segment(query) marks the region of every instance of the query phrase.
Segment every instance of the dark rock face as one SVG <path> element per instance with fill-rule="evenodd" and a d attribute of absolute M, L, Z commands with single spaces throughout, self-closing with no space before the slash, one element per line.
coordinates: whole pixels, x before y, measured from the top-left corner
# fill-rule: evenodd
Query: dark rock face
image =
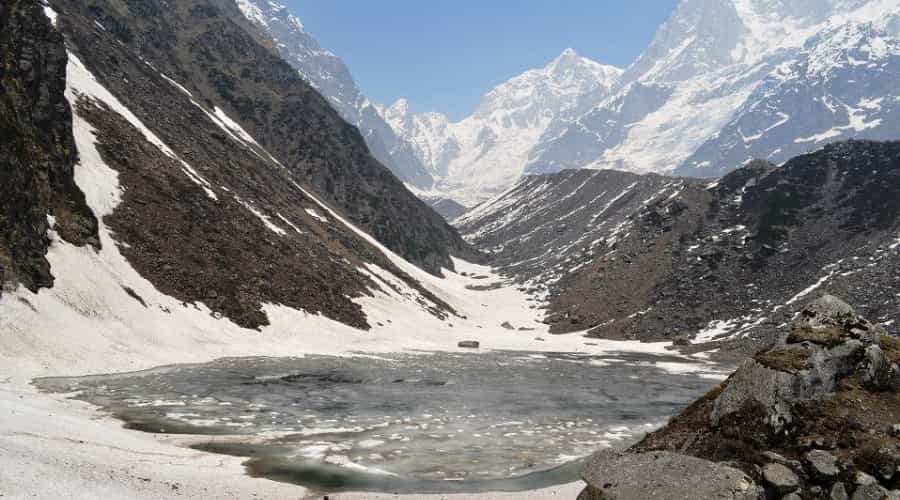
<path fill-rule="evenodd" d="M 67 59 L 62 37 L 51 25 L 38 2 L 25 0 L 4 2 L 0 7 L 0 152 L 0 285 L 20 283 L 32 291 L 53 285 L 53 276 L 45 256 L 49 242 L 46 233 L 49 228 L 48 215 L 56 218 L 54 228 L 65 241 L 78 245 L 92 244 L 99 247 L 96 221 L 85 203 L 83 194 L 75 184 L 73 174 L 76 153 L 71 129 L 72 117 L 65 96 L 65 71 Z"/>
<path fill-rule="evenodd" d="M 631 449 L 635 452 L 677 451 L 709 460 L 727 461 L 763 483 L 774 499 L 793 492 L 801 498 L 848 498 L 866 498 L 874 491 L 879 499 L 899 486 L 896 467 L 900 462 L 900 441 L 891 431 L 900 407 L 900 394 L 895 390 L 885 390 L 872 382 L 866 352 L 876 347 L 884 352 L 884 363 L 894 369 L 900 361 L 900 340 L 863 318 L 840 300 L 825 296 L 803 310 L 789 333 L 776 344 L 745 362 L 731 377 L 669 422 L 667 426 L 651 434 Z"/>
<path fill-rule="evenodd" d="M 272 43 L 245 19 L 234 3 L 227 0 L 194 0 L 172 4 L 156 0 L 130 1 L 126 9 L 111 1 L 81 2 L 62 0 L 55 2 L 65 16 L 76 16 L 80 21 L 65 22 L 63 27 L 74 46 L 89 55 L 95 42 L 123 44 L 124 48 L 191 91 L 195 100 L 211 108 L 218 107 L 235 120 L 299 180 L 312 186 L 325 200 L 388 247 L 429 272 L 438 273 L 441 267 L 452 268 L 450 253 L 476 259 L 475 253 L 440 216 L 406 190 L 402 183 L 371 156 L 357 128 L 345 122 L 313 88 L 268 45 Z M 125 74 L 146 77 L 151 68 L 143 64 L 140 69 L 121 68 L 122 56 L 106 51 L 103 57 L 84 57 L 85 63 L 110 91 L 121 98 L 134 100 L 134 113 L 149 123 L 158 109 L 134 97 L 133 83 L 119 78 Z"/>

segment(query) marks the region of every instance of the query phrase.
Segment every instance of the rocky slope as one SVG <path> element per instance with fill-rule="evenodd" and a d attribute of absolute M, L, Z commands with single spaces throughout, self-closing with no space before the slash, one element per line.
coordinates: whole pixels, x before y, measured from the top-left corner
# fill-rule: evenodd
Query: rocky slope
<path fill-rule="evenodd" d="M 687 337 L 697 343 L 764 339 L 789 321 L 806 296 L 821 288 L 851 298 L 870 318 L 889 324 L 900 314 L 895 294 L 900 260 L 900 212 L 897 176 L 900 171 L 900 144 L 855 141 L 831 145 L 817 152 L 792 159 L 779 169 L 764 162 L 751 163 L 714 183 L 615 172 L 568 171 L 548 176 L 527 177 L 506 194 L 477 208 L 459 220 L 461 230 L 471 242 L 493 252 L 496 262 L 536 292 L 547 283 L 547 319 L 556 331 L 590 330 L 589 335 L 617 338 L 660 339 Z"/>
<path fill-rule="evenodd" d="M 766 494 L 750 498 L 831 499 L 882 499 L 899 497 L 900 433 L 897 416 L 900 411 L 900 338 L 860 316 L 847 303 L 826 295 L 803 309 L 791 325 L 790 331 L 779 335 L 779 341 L 744 363 L 733 375 L 670 421 L 665 427 L 649 435 L 629 450 L 629 457 L 644 457 L 663 471 L 654 478 L 672 474 L 674 460 L 662 461 L 660 457 L 673 452 L 738 467 L 764 489 Z M 640 498 L 614 494 L 627 485 L 612 484 L 607 466 L 611 460 L 599 455 L 584 474 L 589 484 L 582 498 Z M 669 495 L 664 498 L 692 498 Z M 713 478 L 723 481 L 720 473 Z"/>
<path fill-rule="evenodd" d="M 433 184 L 432 176 L 416 155 L 413 147 L 395 134 L 394 130 L 385 122 L 375 105 L 368 100 L 359 88 L 345 63 L 335 54 L 321 47 L 317 40 L 305 30 L 303 24 L 284 4 L 268 0 L 238 0 L 238 5 L 246 18 L 273 39 L 276 48 L 281 55 L 306 81 L 312 85 L 347 122 L 359 128 L 372 155 L 390 169 L 399 179 L 420 189 L 430 189 Z"/>
<path fill-rule="evenodd" d="M 583 169 L 565 171 L 544 176 L 527 176 L 503 194 L 470 210 L 454 222 L 469 241 L 489 254 L 493 264 L 502 268 L 534 291 L 558 293 L 557 281 L 578 270 L 615 246 L 616 242 L 630 231 L 631 217 L 649 203 L 665 200 L 682 192 L 685 186 L 696 182 L 651 175 L 644 176 L 620 171 Z"/>
<path fill-rule="evenodd" d="M 74 244 L 99 246 L 96 220 L 84 201 L 84 195 L 73 180 L 73 169 L 77 156 L 71 129 L 72 123 L 71 111 L 64 96 L 66 57 L 61 35 L 54 30 L 39 4 L 32 1 L 22 0 L 0 4 L 0 79 L 3 91 L 0 97 L 0 128 L 3 138 L 0 142 L 0 227 L 0 284 L 18 282 L 33 291 L 53 284 L 53 277 L 45 256 L 49 243 L 46 233 L 52 224 L 61 237 Z"/>
<path fill-rule="evenodd" d="M 243 129 L 269 153 L 297 179 L 308 184 L 328 202 L 392 250 L 432 273 L 443 267 L 452 268 L 449 252 L 472 256 L 464 243 L 445 221 L 405 189 L 400 181 L 370 156 L 358 130 L 341 119 L 320 95 L 269 47 L 267 38 L 255 31 L 234 3 L 222 0 L 188 4 L 172 10 L 156 2 L 141 2 L 124 9 L 105 3 L 60 2 L 59 7 L 67 14 L 81 15 L 84 25 L 73 22 L 62 24 L 74 47 L 89 55 L 99 51 L 86 50 L 98 38 L 112 46 L 104 57 L 83 57 L 85 64 L 148 125 L 159 133 L 167 144 L 185 140 L 175 127 L 162 127 L 167 115 L 157 116 L 156 85 L 142 90 L 137 84 L 157 77 L 143 77 L 148 64 L 186 90 L 190 95 L 170 84 L 168 90 L 193 109 L 193 99 L 227 125 Z M 130 51 L 127 60 L 120 52 Z M 209 189 L 220 190 L 214 182 Z M 121 68 L 121 60 L 131 63 Z"/>
<path fill-rule="evenodd" d="M 45 8 L 37 1 L 17 2 L 3 7 L 4 89 L 0 118 L 12 141 L 4 142 L 5 175 L 0 248 L 3 285 L 30 309 L 16 313 L 19 303 L 3 304 L 12 319 L 29 323 L 28 314 L 42 314 L 31 301 L 53 302 L 53 296 L 23 296 L 17 285 L 33 290 L 51 286 L 58 272 L 66 273 L 61 301 L 89 318 L 113 316 L 138 303 L 154 321 L 183 316 L 183 312 L 150 301 L 149 294 L 176 298 L 182 306 L 247 329 L 269 326 L 271 310 L 284 307 L 366 330 L 371 325 L 358 299 L 384 294 L 409 302 L 441 321 L 457 313 L 420 282 L 434 279 L 390 251 L 389 247 L 432 272 L 451 265 L 449 251 L 475 255 L 454 230 L 369 155 L 357 130 L 348 124 L 272 50 L 230 1 L 200 0 L 172 4 L 148 0 L 128 4 L 60 0 Z M 196 318 L 172 324 L 190 330 Z M 71 247 L 88 243 L 95 251 L 75 251 Z M 353 220 L 381 240 L 383 244 L 353 224 Z M 60 268 L 49 267 L 50 253 Z"/>

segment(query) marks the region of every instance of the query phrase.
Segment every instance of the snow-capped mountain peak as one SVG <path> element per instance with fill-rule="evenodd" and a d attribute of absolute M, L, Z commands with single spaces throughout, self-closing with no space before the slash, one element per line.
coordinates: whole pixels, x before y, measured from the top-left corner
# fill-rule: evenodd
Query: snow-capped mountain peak
<path fill-rule="evenodd" d="M 612 66 L 603 65 L 579 55 L 572 48 L 567 48 L 556 58 L 544 67 L 527 71 L 495 87 L 483 97 L 473 116 L 481 119 L 509 117 L 517 121 L 519 126 L 532 126 L 540 120 L 556 115 L 575 104 L 580 96 L 597 91 L 608 92 L 621 75 L 623 70 Z"/>
<path fill-rule="evenodd" d="M 612 95 L 576 119 L 551 125 L 525 170 L 542 174 L 568 168 L 610 168 L 641 172 L 672 172 L 687 175 L 716 175 L 739 166 L 754 155 L 774 161 L 801 152 L 790 146 L 802 138 L 827 136 L 840 137 L 861 131 L 859 97 L 853 92 L 852 113 L 839 106 L 825 110 L 813 120 L 809 110 L 802 112 L 794 105 L 809 88 L 799 86 L 775 99 L 760 95 L 789 78 L 807 79 L 812 73 L 844 68 L 857 64 L 854 75 L 844 77 L 856 82 L 882 78 L 874 74 L 879 68 L 858 63 L 890 52 L 883 38 L 868 36 L 872 28 L 895 32 L 899 29 L 900 0 L 682 0 L 670 18 L 659 28 L 651 45 L 626 71 Z M 743 113 L 753 114 L 741 127 L 728 128 Z M 863 38 L 873 38 L 850 53 L 846 50 Z M 794 128 L 800 115 L 806 116 L 806 126 Z M 755 143 L 753 148 L 744 148 L 745 141 Z M 873 94 L 866 97 L 870 101 L 880 96 Z M 794 66 L 801 59 L 803 70 Z M 796 120 L 785 126 L 792 115 Z M 874 131 L 874 124 L 864 130 Z"/>
<path fill-rule="evenodd" d="M 500 84 L 484 95 L 473 114 L 452 124 L 445 115 L 438 113 L 411 113 L 408 102 L 402 99 L 381 111 L 386 120 L 402 138 L 416 146 L 418 158 L 429 168 L 436 181 L 436 189 L 465 204 L 472 205 L 504 190 L 521 175 L 530 153 L 550 124 L 567 116 L 574 117 L 583 109 L 607 96 L 623 73 L 622 69 L 601 64 L 578 54 L 569 47 L 543 67 L 526 71 Z"/>

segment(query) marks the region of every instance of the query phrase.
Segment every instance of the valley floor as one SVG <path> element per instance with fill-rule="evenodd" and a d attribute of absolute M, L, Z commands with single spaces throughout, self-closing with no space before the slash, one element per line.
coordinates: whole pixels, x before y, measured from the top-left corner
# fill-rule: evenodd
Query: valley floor
<path fill-rule="evenodd" d="M 426 320 L 412 304 L 406 312 L 386 305 L 399 302 L 376 297 L 362 299 L 373 323 L 388 325 L 369 332 L 354 330 L 321 318 L 274 307 L 269 310 L 274 325 L 258 332 L 239 329 L 192 307 L 183 307 L 191 319 L 180 318 L 188 327 L 174 328 L 179 323 L 155 324 L 151 331 L 121 317 L 122 311 L 93 302 L 88 289 L 77 290 L 81 280 L 67 281 L 63 272 L 54 288 L 34 294 L 20 289 L 3 295 L 0 304 L 4 324 L 0 356 L 0 498 L 300 498 L 313 494 L 300 487 L 246 476 L 240 458 L 204 453 L 181 446 L 186 438 L 125 430 L 120 422 L 82 402 L 38 392 L 29 382 L 36 377 L 131 371 L 167 364 L 202 362 L 225 356 L 301 356 L 309 353 L 346 355 L 357 352 L 458 351 L 458 340 L 479 339 L 483 349 L 601 353 L 625 351 L 670 354 L 665 345 L 586 339 L 579 334 L 549 335 L 545 325 L 536 322 L 540 312 L 530 308 L 526 296 L 510 285 L 479 291 L 467 287 L 501 281 L 486 268 L 459 262 L 460 274 L 448 273 L 446 279 L 434 279 L 430 286 L 441 286 L 444 296 L 468 318 L 452 323 Z M 530 498 L 574 498 L 582 486 L 576 483 L 528 493 Z M 692 371 L 717 376 L 700 358 L 693 363 L 661 368 Z M 518 498 L 521 494 L 437 495 L 433 498 Z M 63 254 L 79 253 L 82 249 L 57 247 L 50 257 L 62 265 Z M 395 498 L 394 494 L 340 494 L 336 498 Z M 499 326 L 502 320 L 536 329 L 527 331 L 511 330 Z M 164 298 L 144 289 L 149 303 Z"/>

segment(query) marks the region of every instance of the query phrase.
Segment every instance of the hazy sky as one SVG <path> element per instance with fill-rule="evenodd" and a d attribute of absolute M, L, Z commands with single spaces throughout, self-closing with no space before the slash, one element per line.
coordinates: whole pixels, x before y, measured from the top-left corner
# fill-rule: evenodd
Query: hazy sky
<path fill-rule="evenodd" d="M 300 0 L 285 0 L 322 45 L 344 59 L 364 92 L 374 101 L 389 104 L 401 97 L 408 97 L 415 111 L 442 111 L 456 120 L 472 112 L 482 94 L 497 84 L 528 69 L 543 66 L 568 47 L 598 62 L 625 67 L 649 44 L 658 25 L 665 21 L 677 4 L 676 0 Z"/>

